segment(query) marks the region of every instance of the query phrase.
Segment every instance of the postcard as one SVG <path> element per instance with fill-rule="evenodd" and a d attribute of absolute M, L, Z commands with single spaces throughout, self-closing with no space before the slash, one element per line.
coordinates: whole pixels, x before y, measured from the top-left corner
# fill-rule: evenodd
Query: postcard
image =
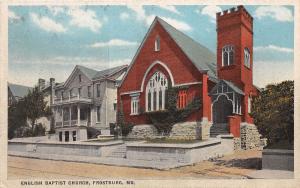
<path fill-rule="evenodd" d="M 1 137 L 2 143 L 1 182 L 3 187 L 233 187 L 249 187 L 254 186 L 267 187 L 282 186 L 297 187 L 297 163 L 294 153 L 297 145 L 294 136 L 294 108 L 296 115 L 295 88 L 297 49 L 297 21 L 299 2 L 291 1 L 274 4 L 259 1 L 230 3 L 220 2 L 209 3 L 200 1 L 182 2 L 162 2 L 134 1 L 112 2 L 52 2 L 2 2 L 1 7 L 2 68 L 1 87 Z"/>

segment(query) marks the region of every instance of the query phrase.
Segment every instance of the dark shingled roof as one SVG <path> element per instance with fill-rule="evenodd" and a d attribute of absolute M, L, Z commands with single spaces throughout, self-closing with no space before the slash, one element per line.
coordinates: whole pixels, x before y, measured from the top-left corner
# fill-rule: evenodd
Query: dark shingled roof
<path fill-rule="evenodd" d="M 98 71 L 96 75 L 92 78 L 94 79 L 98 79 L 106 77 L 110 77 L 114 74 L 127 67 L 127 65 L 121 65 L 123 66 L 112 67 L 114 68 L 107 69 L 100 71 Z"/>
<path fill-rule="evenodd" d="M 22 98 L 26 96 L 28 94 L 29 90 L 31 90 L 34 88 L 22 85 L 12 84 L 13 83 L 8 83 L 8 86 L 13 95 L 13 96 L 17 97 Z"/>
<path fill-rule="evenodd" d="M 236 92 L 242 95 L 245 95 L 243 91 L 236 86 L 236 85 L 229 81 L 225 80 L 220 80 L 224 82 L 231 88 Z"/>
<path fill-rule="evenodd" d="M 127 65 L 123 65 L 107 69 L 99 71 L 82 66 L 78 65 L 77 64 L 77 68 L 82 72 L 91 80 L 99 79 L 114 76 L 112 75 L 120 71 L 124 68 L 128 66 Z"/>
<path fill-rule="evenodd" d="M 154 22 L 157 20 L 169 34 L 183 51 L 186 55 L 194 64 L 198 69 L 199 71 L 203 71 L 207 70 L 208 72 L 209 77 L 216 81 L 217 80 L 216 71 L 216 57 L 214 53 L 191 38 L 175 28 L 157 16 L 154 21 Z"/>
<path fill-rule="evenodd" d="M 77 68 L 83 73 L 84 73 L 91 81 L 98 72 L 97 70 L 92 69 L 79 65 L 77 65 Z"/>

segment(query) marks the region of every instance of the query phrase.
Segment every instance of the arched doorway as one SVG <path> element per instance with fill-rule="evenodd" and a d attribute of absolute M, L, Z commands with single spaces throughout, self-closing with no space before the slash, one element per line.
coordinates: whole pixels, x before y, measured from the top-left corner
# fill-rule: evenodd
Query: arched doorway
<path fill-rule="evenodd" d="M 213 102 L 212 103 L 211 109 L 212 113 L 212 120 L 213 124 L 210 130 L 210 135 L 212 136 L 216 136 L 216 135 L 229 133 L 228 120 L 228 116 L 235 114 L 241 114 L 241 100 L 244 94 L 244 92 L 237 87 L 232 83 L 228 81 L 222 80 L 220 80 L 212 89 L 210 92 L 210 95 Z"/>
<path fill-rule="evenodd" d="M 228 116 L 232 115 L 233 104 L 232 103 L 225 94 L 221 95 L 216 99 L 218 100 L 213 103 L 212 111 L 213 109 L 213 124 L 227 124 L 228 120 Z"/>

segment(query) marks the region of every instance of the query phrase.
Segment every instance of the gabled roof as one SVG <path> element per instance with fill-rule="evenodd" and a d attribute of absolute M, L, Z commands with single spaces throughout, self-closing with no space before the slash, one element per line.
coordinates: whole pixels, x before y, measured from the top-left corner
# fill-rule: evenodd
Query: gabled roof
<path fill-rule="evenodd" d="M 191 38 L 175 28 L 160 18 L 156 16 L 154 20 L 150 26 L 139 47 L 136 53 L 131 62 L 127 72 L 123 78 L 121 82 L 122 83 L 125 79 L 127 75 L 134 63 L 136 58 L 143 46 L 146 40 L 158 21 L 161 25 L 166 31 L 170 36 L 182 50 L 185 54 L 198 69 L 201 72 L 208 71 L 209 79 L 212 81 L 217 82 L 218 80 L 216 74 L 216 57 L 214 53 Z"/>
<path fill-rule="evenodd" d="M 32 87 L 24 86 L 25 85 L 20 85 L 16 84 L 8 83 L 8 86 L 13 95 L 13 96 L 21 98 L 25 97 L 29 92 L 29 91 L 33 89 Z"/>
<path fill-rule="evenodd" d="M 127 67 L 127 65 L 123 65 L 107 69 L 99 71 L 97 70 L 88 68 L 84 66 L 78 65 L 76 65 L 76 66 L 69 77 L 68 78 L 65 82 L 58 84 L 54 87 L 62 87 L 69 83 L 70 79 L 71 81 L 72 75 L 77 71 L 75 70 L 80 70 L 84 75 L 88 77 L 88 79 L 92 81 L 94 80 L 106 78 L 115 79 L 114 74 L 115 74 L 124 69 L 124 71 Z"/>
<path fill-rule="evenodd" d="M 97 70 L 91 69 L 80 65 L 76 65 L 77 68 L 91 80 L 95 77 L 94 76 L 99 72 Z"/>
<path fill-rule="evenodd" d="M 215 54 L 205 47 L 191 38 L 175 28 L 157 16 L 154 21 L 154 22 L 157 20 L 169 34 L 172 38 L 182 50 L 185 54 L 192 62 L 197 67 L 199 71 L 203 71 L 207 70 L 208 72 L 209 77 L 211 77 L 215 79 L 217 79 L 216 72 L 216 58 Z"/>
<path fill-rule="evenodd" d="M 99 79 L 108 77 L 112 78 L 113 74 L 114 74 L 120 71 L 125 68 L 127 68 L 127 65 L 121 65 L 123 66 L 112 67 L 114 68 L 107 69 L 100 71 L 98 71 L 96 75 L 92 78 L 95 80 L 95 79 Z"/>
<path fill-rule="evenodd" d="M 229 81 L 225 80 L 220 80 L 224 82 L 231 88 L 236 92 L 242 95 L 245 95 L 243 91 L 240 89 L 233 83 Z"/>

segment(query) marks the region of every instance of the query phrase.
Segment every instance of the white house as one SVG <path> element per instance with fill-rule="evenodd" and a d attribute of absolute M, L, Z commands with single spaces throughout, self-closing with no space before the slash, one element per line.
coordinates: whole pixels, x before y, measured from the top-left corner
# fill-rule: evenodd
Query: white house
<path fill-rule="evenodd" d="M 110 128 L 116 121 L 117 86 L 118 82 L 127 70 L 127 65 L 121 66 L 99 71 L 85 67 L 77 65 L 69 77 L 64 83 L 58 84 L 54 87 L 55 96 L 53 98 L 53 102 L 51 105 L 53 113 L 55 125 L 55 129 L 57 140 L 65 142 L 83 140 L 100 135 L 110 135 Z"/>

